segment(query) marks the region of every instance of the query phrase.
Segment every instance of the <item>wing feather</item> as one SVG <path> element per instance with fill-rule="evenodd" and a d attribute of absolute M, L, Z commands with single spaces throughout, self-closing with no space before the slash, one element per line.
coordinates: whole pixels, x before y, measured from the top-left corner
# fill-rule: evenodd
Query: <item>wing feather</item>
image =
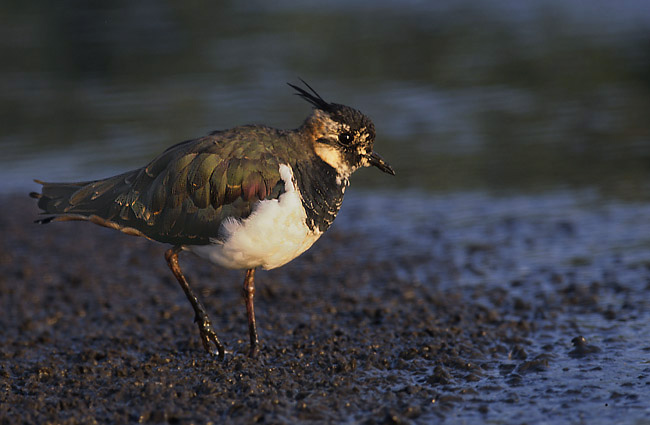
<path fill-rule="evenodd" d="M 198 244 L 209 243 L 211 238 L 218 238 L 221 224 L 226 218 L 242 219 L 249 216 L 258 200 L 278 198 L 284 187 L 279 174 L 280 157 L 285 157 L 285 151 L 278 153 L 273 130 L 264 131 L 254 127 L 241 127 L 234 130 L 214 133 L 204 138 L 183 142 L 167 149 L 143 168 L 102 180 L 76 183 L 45 183 L 38 205 L 47 213 L 78 219 L 94 220 L 119 229 L 128 229 L 131 234 L 141 234 L 158 241 L 176 244 Z"/>

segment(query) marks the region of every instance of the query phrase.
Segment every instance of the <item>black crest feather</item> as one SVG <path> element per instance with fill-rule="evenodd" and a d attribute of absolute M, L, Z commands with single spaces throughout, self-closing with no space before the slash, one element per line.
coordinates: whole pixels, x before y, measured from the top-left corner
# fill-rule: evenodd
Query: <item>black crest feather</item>
<path fill-rule="evenodd" d="M 332 109 L 332 105 L 324 100 L 311 86 L 302 79 L 299 80 L 311 91 L 311 93 L 304 89 L 291 83 L 286 83 L 291 87 L 297 91 L 295 94 L 301 97 L 313 105 L 317 108 L 325 111 L 329 111 Z"/>

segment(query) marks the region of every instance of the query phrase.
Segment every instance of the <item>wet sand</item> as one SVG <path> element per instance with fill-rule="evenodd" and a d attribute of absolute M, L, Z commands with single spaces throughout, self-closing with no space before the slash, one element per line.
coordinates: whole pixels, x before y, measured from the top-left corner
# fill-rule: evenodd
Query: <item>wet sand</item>
<path fill-rule="evenodd" d="M 31 224 L 37 213 L 32 201 L 24 196 L 3 196 L 0 235 L 0 424 L 21 423 L 351 423 L 609 423 L 613 420 L 648 424 L 650 386 L 649 337 L 650 244 L 646 235 L 634 228 L 648 223 L 647 206 L 613 206 L 594 212 L 564 198 L 530 199 L 520 212 L 517 201 L 455 197 L 410 203 L 413 220 L 407 221 L 388 208 L 395 200 L 349 195 L 337 224 L 307 253 L 282 269 L 257 273 L 256 309 L 262 349 L 258 359 L 247 359 L 247 328 L 242 293 L 243 272 L 222 270 L 184 253 L 180 263 L 204 304 L 229 352 L 223 362 L 204 353 L 190 306 L 163 259 L 166 246 L 85 223 Z"/>

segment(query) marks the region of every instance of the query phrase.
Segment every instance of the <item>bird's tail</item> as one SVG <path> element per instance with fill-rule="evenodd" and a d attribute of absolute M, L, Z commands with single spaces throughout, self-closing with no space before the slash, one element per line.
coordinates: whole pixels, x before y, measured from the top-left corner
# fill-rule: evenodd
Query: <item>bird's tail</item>
<path fill-rule="evenodd" d="M 42 210 L 42 214 L 51 215 L 36 221 L 38 223 L 47 223 L 53 221 L 78 220 L 87 220 L 112 227 L 117 227 L 111 223 L 119 214 L 120 199 L 127 197 L 131 190 L 132 184 L 140 170 L 134 170 L 126 173 L 100 180 L 69 183 L 51 183 L 34 180 L 42 186 L 41 193 L 33 192 L 29 194 L 33 198 L 38 199 L 38 207 Z"/>
<path fill-rule="evenodd" d="M 34 181 L 42 185 L 41 193 L 35 192 L 30 192 L 30 197 L 38 199 L 38 207 L 43 210 L 43 214 L 50 214 L 61 215 L 66 214 L 71 206 L 70 200 L 74 194 L 92 182 L 60 183 L 49 183 L 38 180 Z M 57 216 L 53 216 L 38 220 L 36 222 L 45 223 L 52 221 Z"/>

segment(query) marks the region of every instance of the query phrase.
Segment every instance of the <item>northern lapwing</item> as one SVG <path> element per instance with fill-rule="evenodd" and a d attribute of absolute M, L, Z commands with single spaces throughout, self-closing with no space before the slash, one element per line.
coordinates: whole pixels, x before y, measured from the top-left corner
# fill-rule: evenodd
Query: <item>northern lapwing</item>
<path fill-rule="evenodd" d="M 31 193 L 47 217 L 36 221 L 43 224 L 53 221 L 84 220 L 130 234 L 173 245 L 165 254 L 166 261 L 193 307 L 203 345 L 209 353 L 214 353 L 212 344 L 222 359 L 225 352 L 205 309 L 190 287 L 178 263 L 178 253 L 189 251 L 220 266 L 235 269 L 245 269 L 244 294 L 250 337 L 250 356 L 255 356 L 259 349 L 254 310 L 254 277 L 256 268 L 273 269 L 282 266 L 306 251 L 329 227 L 338 213 L 351 174 L 360 167 L 374 166 L 394 176 L 392 167 L 373 151 L 375 129 L 371 120 L 359 111 L 344 105 L 326 102 L 313 88 L 303 81 L 308 90 L 289 83 L 298 95 L 313 105 L 313 111 L 298 129 L 282 130 L 260 125 L 247 125 L 212 133 L 204 137 L 179 143 L 167 149 L 144 167 L 101 180 L 70 183 L 48 183 L 35 180 L 42 185 L 41 193 Z"/>

